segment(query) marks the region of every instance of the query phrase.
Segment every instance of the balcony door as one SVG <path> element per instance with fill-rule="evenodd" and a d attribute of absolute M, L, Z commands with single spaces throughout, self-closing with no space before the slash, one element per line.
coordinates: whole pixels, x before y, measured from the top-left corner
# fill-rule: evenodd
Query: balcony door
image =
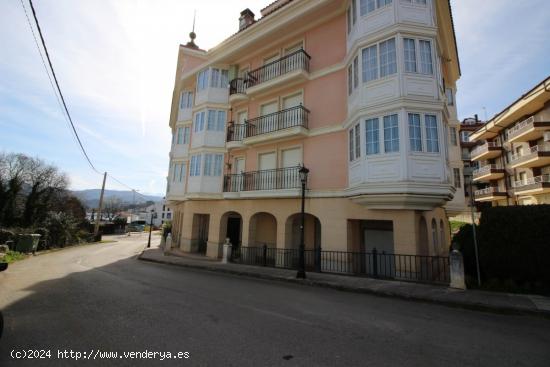
<path fill-rule="evenodd" d="M 301 42 L 297 44 L 287 48 L 284 51 L 285 56 L 287 56 L 284 61 L 283 66 L 286 72 L 292 71 L 301 67 L 301 59 L 302 55 L 297 53 L 296 52 L 304 48 Z"/>
<path fill-rule="evenodd" d="M 277 163 L 276 156 L 276 152 L 272 152 L 268 153 L 260 154 L 258 160 L 258 165 L 259 171 L 256 176 L 255 182 L 256 190 L 271 190 L 276 188 L 277 184 L 277 174 L 276 167 Z"/>
<path fill-rule="evenodd" d="M 234 189 L 235 187 L 235 191 L 243 191 L 244 189 L 244 177 L 243 173 L 245 172 L 245 159 L 241 157 L 242 158 L 235 158 L 234 165 L 234 175 L 230 177 L 232 181 L 231 184 Z"/>
<path fill-rule="evenodd" d="M 303 97 L 302 92 L 294 95 L 283 98 L 283 110 L 285 111 L 282 117 L 281 128 L 287 128 L 297 126 L 301 126 L 302 122 L 302 117 L 301 109 L 295 108 L 303 104 Z"/>
<path fill-rule="evenodd" d="M 283 169 L 280 175 L 280 183 L 282 188 L 290 188 L 297 187 L 299 179 L 297 167 L 302 165 L 302 152 L 300 148 L 295 148 L 291 149 L 287 149 L 282 151 L 281 158 L 281 165 Z"/>
<path fill-rule="evenodd" d="M 257 121 L 255 129 L 256 129 L 256 134 L 262 134 L 278 130 L 278 114 L 275 112 L 278 112 L 278 102 L 273 102 L 267 104 L 261 105 L 260 110 L 260 114 L 262 117 Z"/>
<path fill-rule="evenodd" d="M 264 82 L 272 79 L 275 78 L 280 75 L 280 63 L 276 62 L 276 61 L 280 59 L 278 54 L 277 54 L 270 57 L 264 59 L 264 66 L 262 70 L 262 72 L 260 76 L 260 82 Z"/>
<path fill-rule="evenodd" d="M 246 137 L 245 132 L 245 127 L 244 125 L 246 121 L 247 117 L 247 111 L 240 111 L 242 112 L 238 112 L 237 117 L 235 129 L 235 135 L 236 133 L 237 140 L 241 140 Z"/>

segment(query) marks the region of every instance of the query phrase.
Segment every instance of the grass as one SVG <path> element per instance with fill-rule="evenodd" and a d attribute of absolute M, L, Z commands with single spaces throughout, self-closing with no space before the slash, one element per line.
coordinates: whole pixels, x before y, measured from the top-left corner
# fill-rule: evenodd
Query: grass
<path fill-rule="evenodd" d="M 451 231 L 451 233 L 455 233 L 459 231 L 461 227 L 469 223 L 458 221 L 450 221 Z"/>
<path fill-rule="evenodd" d="M 25 254 L 20 252 L 14 251 L 9 250 L 5 255 L 3 259 L 3 261 L 9 263 L 7 264 L 12 263 L 16 261 L 25 259 L 28 256 Z"/>

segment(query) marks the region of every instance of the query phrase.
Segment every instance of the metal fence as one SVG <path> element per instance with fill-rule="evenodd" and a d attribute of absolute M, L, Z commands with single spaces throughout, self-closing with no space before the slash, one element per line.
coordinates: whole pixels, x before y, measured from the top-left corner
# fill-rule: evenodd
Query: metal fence
<path fill-rule="evenodd" d="M 312 250 L 304 250 L 306 271 L 370 277 L 375 278 L 446 284 L 450 282 L 449 257 L 381 253 L 375 249 L 371 252 L 355 252 Z M 298 269 L 299 249 L 285 249 L 265 246 L 247 247 L 242 246 L 234 249 L 231 255 L 231 262 L 241 264 L 291 269 Z"/>
<path fill-rule="evenodd" d="M 291 72 L 295 70 L 303 70 L 307 72 L 309 71 L 309 62 L 311 58 L 309 54 L 302 49 L 300 49 L 272 62 L 268 63 L 257 69 L 251 71 L 247 73 L 247 88 L 250 88 L 254 86 L 268 81 L 280 76 Z"/>
<path fill-rule="evenodd" d="M 299 176 L 299 171 L 301 167 L 297 166 L 298 167 L 292 167 L 255 171 L 244 172 L 239 174 L 235 174 L 225 175 L 223 188 L 224 192 L 235 192 L 246 191 L 269 190 L 301 188 L 301 182 Z"/>

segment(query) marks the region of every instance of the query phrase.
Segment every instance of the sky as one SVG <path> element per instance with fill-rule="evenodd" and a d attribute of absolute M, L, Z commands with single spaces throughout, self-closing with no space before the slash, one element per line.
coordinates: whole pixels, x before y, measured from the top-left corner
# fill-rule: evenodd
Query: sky
<path fill-rule="evenodd" d="M 236 31 L 240 11 L 248 7 L 256 14 L 272 0 L 111 0 L 34 0 L 34 5 L 59 82 L 77 130 L 88 153 L 97 169 L 144 193 L 164 194 L 171 138 L 168 124 L 179 44 L 186 43 L 193 24 L 193 12 L 196 11 L 196 43 L 203 49 L 211 48 Z M 546 0 L 451 0 L 463 78 L 458 81 L 457 105 L 460 119 L 478 114 L 480 118 L 491 117 L 550 74 L 550 31 L 547 22 L 550 17 L 550 2 Z M 0 0 L 0 152 L 19 152 L 39 157 L 57 166 L 68 174 L 72 189 L 99 188 L 103 178 L 89 167 L 72 135 L 50 84 L 23 9 L 22 2 L 34 27 L 28 0 Z M 107 189 L 126 189 L 108 177 Z"/>

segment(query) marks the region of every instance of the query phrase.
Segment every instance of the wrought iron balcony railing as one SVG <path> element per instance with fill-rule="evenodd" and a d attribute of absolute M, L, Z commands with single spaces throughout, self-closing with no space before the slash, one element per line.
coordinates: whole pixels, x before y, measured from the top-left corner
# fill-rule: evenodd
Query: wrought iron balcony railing
<path fill-rule="evenodd" d="M 515 182 L 514 186 L 517 190 L 517 188 L 522 188 L 526 186 L 529 186 L 539 184 L 549 184 L 550 182 L 550 174 L 546 174 L 542 175 L 533 177 L 523 180 L 519 180 Z"/>
<path fill-rule="evenodd" d="M 246 88 L 246 80 L 243 78 L 237 78 L 230 81 L 229 95 L 240 94 L 245 94 Z"/>
<path fill-rule="evenodd" d="M 244 139 L 250 137 L 296 127 L 308 128 L 308 117 L 310 111 L 301 105 L 273 113 L 246 120 L 244 124 L 234 124 L 228 128 L 227 141 L 239 141 Z"/>
<path fill-rule="evenodd" d="M 261 67 L 247 73 L 247 88 L 249 88 L 274 79 L 278 77 L 296 70 L 301 70 L 309 72 L 309 62 L 311 58 L 303 49 L 301 49 L 286 55 L 279 59 L 264 65 Z"/>
<path fill-rule="evenodd" d="M 472 149 L 471 153 L 471 157 L 475 157 L 487 152 L 492 149 L 502 149 L 501 145 L 495 142 L 488 142 L 473 149 Z"/>
<path fill-rule="evenodd" d="M 293 167 L 244 172 L 237 174 L 224 175 L 224 192 L 256 191 L 261 190 L 271 190 L 301 188 L 301 183 L 299 175 L 300 166 Z"/>

